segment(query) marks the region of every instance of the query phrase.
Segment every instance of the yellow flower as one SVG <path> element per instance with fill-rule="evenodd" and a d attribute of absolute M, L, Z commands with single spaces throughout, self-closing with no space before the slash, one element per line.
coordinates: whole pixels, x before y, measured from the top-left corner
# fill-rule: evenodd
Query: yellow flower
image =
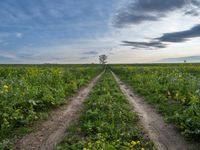
<path fill-rule="evenodd" d="M 140 144 L 140 141 L 135 142 L 138 144 Z"/>
<path fill-rule="evenodd" d="M 87 150 L 87 148 L 83 148 L 83 150 Z"/>
<path fill-rule="evenodd" d="M 132 141 L 131 143 L 134 147 L 137 143 L 135 141 Z"/>
<path fill-rule="evenodd" d="M 6 85 L 3 86 L 4 89 L 8 89 L 10 87 Z"/>
<path fill-rule="evenodd" d="M 141 148 L 141 150 L 145 150 L 145 148 Z"/>
<path fill-rule="evenodd" d="M 5 85 L 3 86 L 4 92 L 8 93 L 9 91 L 8 92 L 9 86 Z"/>
<path fill-rule="evenodd" d="M 92 144 L 90 143 L 88 143 L 88 147 L 91 148 L 92 146 Z"/>
<path fill-rule="evenodd" d="M 100 144 L 100 141 L 98 140 L 97 139 L 96 144 Z"/>

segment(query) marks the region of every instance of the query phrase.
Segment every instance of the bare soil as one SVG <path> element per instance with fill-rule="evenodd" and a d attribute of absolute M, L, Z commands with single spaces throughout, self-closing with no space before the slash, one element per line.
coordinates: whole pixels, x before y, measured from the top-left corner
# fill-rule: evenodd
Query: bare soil
<path fill-rule="evenodd" d="M 65 131 L 78 116 L 78 115 L 77 111 L 81 108 L 82 104 L 89 94 L 91 90 L 95 85 L 96 83 L 103 73 L 102 73 L 95 78 L 86 86 L 81 89 L 71 98 L 69 103 L 65 104 L 54 111 L 53 111 L 48 119 L 40 123 L 39 127 L 36 132 L 26 135 L 16 143 L 15 149 L 26 150 L 50 150 L 54 149 L 56 145 L 60 142 L 61 142 L 65 135 Z"/>
<path fill-rule="evenodd" d="M 193 144 L 189 144 L 180 133 L 179 134 L 173 126 L 166 123 L 165 122 L 162 116 L 155 111 L 150 105 L 146 103 L 134 93 L 132 89 L 126 85 L 113 73 L 113 75 L 119 86 L 122 91 L 127 98 L 130 103 L 134 108 L 134 111 L 138 113 L 139 115 L 140 121 L 144 128 L 144 129 L 148 136 L 154 143 L 159 150 L 184 150 L 191 149 Z"/>

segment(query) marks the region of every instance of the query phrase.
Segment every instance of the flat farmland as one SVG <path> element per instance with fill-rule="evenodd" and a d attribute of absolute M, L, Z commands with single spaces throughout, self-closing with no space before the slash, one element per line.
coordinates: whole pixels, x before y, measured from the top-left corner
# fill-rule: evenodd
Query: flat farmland
<path fill-rule="evenodd" d="M 60 150 L 65 149 L 103 150 L 126 149 L 148 150 L 161 149 L 198 149 L 200 145 L 199 143 L 200 129 L 200 64 L 163 64 L 141 65 L 127 65 L 122 65 L 23 65 L 0 65 L 0 149 L 56 149 Z"/>

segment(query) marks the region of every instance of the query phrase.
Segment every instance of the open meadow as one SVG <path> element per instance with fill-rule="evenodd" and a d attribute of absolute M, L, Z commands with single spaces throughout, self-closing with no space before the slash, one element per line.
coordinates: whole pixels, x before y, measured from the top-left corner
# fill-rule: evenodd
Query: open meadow
<path fill-rule="evenodd" d="M 94 150 L 135 149 L 139 150 L 148 149 L 150 150 L 172 148 L 177 149 L 181 148 L 186 149 L 198 149 L 200 145 L 199 141 L 200 133 L 200 64 L 153 64 L 151 65 L 107 65 L 103 66 L 99 65 L 0 65 L 0 149 L 53 149 Z M 166 139 L 171 138 L 171 141 Z"/>

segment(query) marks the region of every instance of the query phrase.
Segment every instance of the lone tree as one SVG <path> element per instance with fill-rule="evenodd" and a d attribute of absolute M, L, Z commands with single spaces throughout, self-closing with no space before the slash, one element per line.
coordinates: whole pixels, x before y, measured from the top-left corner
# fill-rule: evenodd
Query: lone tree
<path fill-rule="evenodd" d="M 106 59 L 107 61 L 107 56 L 105 55 L 100 55 L 99 58 L 100 63 L 102 64 L 106 64 L 107 63 Z"/>

